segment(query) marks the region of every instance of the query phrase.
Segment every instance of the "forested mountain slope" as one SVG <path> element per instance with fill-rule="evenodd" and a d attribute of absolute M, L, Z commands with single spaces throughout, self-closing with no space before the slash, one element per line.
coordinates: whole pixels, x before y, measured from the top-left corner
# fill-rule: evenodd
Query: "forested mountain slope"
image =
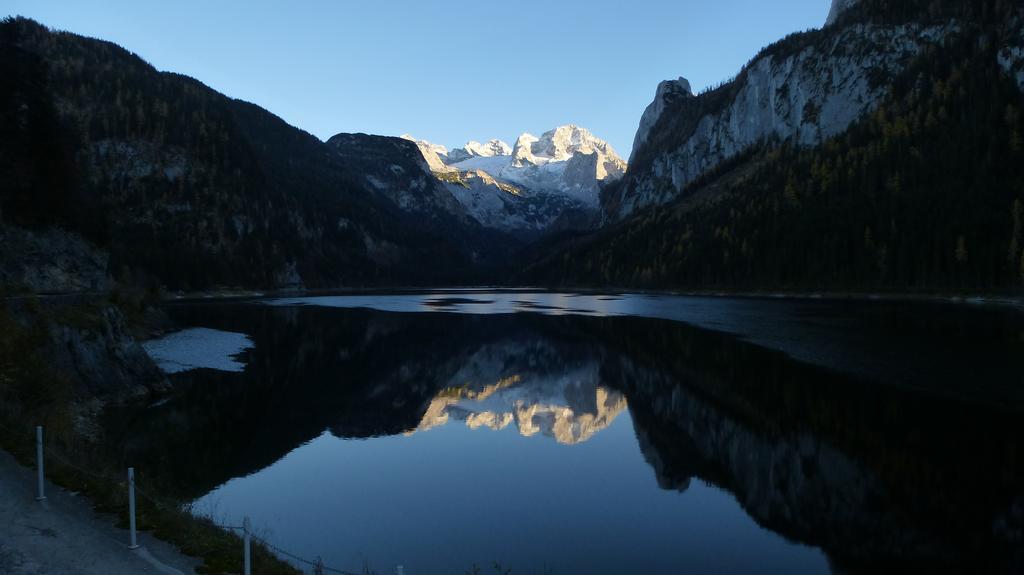
<path fill-rule="evenodd" d="M 1015 4 L 998 0 L 896 2 L 861 0 L 824 29 L 796 35 L 766 49 L 734 81 L 702 95 L 674 98 L 651 129 L 620 187 L 605 191 L 609 225 L 592 236 L 562 239 L 523 275 L 531 281 L 556 284 L 741 289 L 1015 289 L 1024 284 L 1024 97 L 1021 71 L 1024 15 Z M 751 119 L 715 116 L 737 105 L 754 71 L 768 59 L 776 63 L 810 50 L 826 55 L 814 65 L 827 68 L 848 57 L 847 45 L 834 43 L 854 31 L 879 30 L 880 37 L 857 43 L 863 61 L 886 61 L 898 27 L 905 41 L 920 48 L 897 67 L 869 69 L 870 92 L 879 97 L 848 128 L 821 140 L 798 123 L 795 130 L 763 134 L 732 150 L 708 160 L 693 143 L 702 121 L 711 133 L 729 133 L 730 127 Z M 806 86 L 807 78 L 787 69 L 772 87 L 784 96 Z M 846 85 L 828 84 L 827 91 L 841 99 L 867 88 L 859 80 Z M 801 109 L 806 121 L 819 122 L 820 105 Z M 837 76 L 823 75 L 819 82 L 834 82 Z"/>
<path fill-rule="evenodd" d="M 50 30 L 30 20 L 9 18 L 0 23 L 0 138 L 0 231 L 37 247 L 45 261 L 52 246 L 45 240 L 55 229 L 68 236 L 63 243 L 93 245 L 108 253 L 107 274 L 179 289 L 199 289 L 218 285 L 256 287 L 321 287 L 473 281 L 475 269 L 483 269 L 491 252 L 479 226 L 439 216 L 443 221 L 409 214 L 368 185 L 364 165 L 354 165 L 335 149 L 255 105 L 226 97 L 188 77 L 158 71 L 136 56 L 111 43 Z"/>

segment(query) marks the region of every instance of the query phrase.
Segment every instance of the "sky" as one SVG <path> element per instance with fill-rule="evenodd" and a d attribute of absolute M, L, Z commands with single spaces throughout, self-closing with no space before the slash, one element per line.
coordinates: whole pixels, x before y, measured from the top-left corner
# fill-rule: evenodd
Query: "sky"
<path fill-rule="evenodd" d="M 563 123 L 584 126 L 628 157 L 640 116 L 662 80 L 686 76 L 696 92 L 731 78 L 760 48 L 793 32 L 822 26 L 831 0 L 561 0 L 500 2 L 492 0 L 314 0 L 229 2 L 225 0 L 4 0 L 3 13 L 33 18 L 50 27 L 112 41 L 139 55 L 159 69 L 186 74 L 227 95 L 257 104 L 323 140 L 339 132 L 361 132 L 397 136 L 405 133 L 451 147 L 498 137 L 511 144 L 523 131 L 538 135 Z"/>

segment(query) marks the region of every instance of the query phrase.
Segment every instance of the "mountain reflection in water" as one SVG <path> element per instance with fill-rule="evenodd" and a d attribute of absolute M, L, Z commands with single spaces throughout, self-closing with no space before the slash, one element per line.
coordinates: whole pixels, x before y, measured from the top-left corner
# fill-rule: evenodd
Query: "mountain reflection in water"
<path fill-rule="evenodd" d="M 590 360 L 574 365 L 565 365 L 557 350 L 542 339 L 511 344 L 488 344 L 475 351 L 430 403 L 416 431 L 424 431 L 447 423 L 451 420 L 462 421 L 471 429 L 485 428 L 500 430 L 514 424 L 521 436 L 529 437 L 538 433 L 569 445 L 586 441 L 610 424 L 626 407 L 625 397 L 619 392 L 602 387 L 598 362 Z"/>
<path fill-rule="evenodd" d="M 179 393 L 168 403 L 112 416 L 108 433 L 122 439 L 124 457 L 189 500 L 216 501 L 229 517 L 264 512 L 278 544 L 342 567 L 352 567 L 355 554 L 383 562 L 398 558 L 424 573 L 465 571 L 469 564 L 499 560 L 527 573 L 561 560 L 559 572 L 616 573 L 810 572 L 1013 572 L 1024 567 L 1024 429 L 1019 403 L 960 402 L 910 387 L 883 385 L 792 360 L 783 353 L 676 322 L 645 318 L 417 313 L 250 304 L 176 305 L 169 310 L 180 323 L 248 334 L 254 343 L 243 374 L 201 370 L 174 377 Z M 1024 328 L 1018 314 L 961 323 L 955 337 L 971 338 L 980 348 L 1022 351 Z M 334 496 L 345 520 L 303 527 L 304 519 L 333 504 Z M 746 525 L 704 487 L 725 489 L 748 518 Z M 321 482 L 297 488 L 294 472 L 315 468 Z M 326 453 L 363 464 L 331 472 Z M 1022 372 L 1007 371 L 993 389 L 1010 389 Z M 936 386 L 969 392 L 973 381 L 935 382 Z M 943 362 L 977 362 L 970 347 Z M 920 309 L 922 326 L 935 325 L 934 308 Z M 290 502 L 276 508 L 266 488 Z M 406 520 L 388 523 L 381 517 L 394 511 Z M 810 548 L 820 549 L 827 561 L 816 559 Z M 904 345 L 897 339 L 870 345 Z M 627 429 L 633 445 L 619 441 Z M 602 508 L 600 519 L 582 520 Z M 917 317 L 902 307 L 901 318 Z M 537 443 L 536 434 L 556 440 Z"/>

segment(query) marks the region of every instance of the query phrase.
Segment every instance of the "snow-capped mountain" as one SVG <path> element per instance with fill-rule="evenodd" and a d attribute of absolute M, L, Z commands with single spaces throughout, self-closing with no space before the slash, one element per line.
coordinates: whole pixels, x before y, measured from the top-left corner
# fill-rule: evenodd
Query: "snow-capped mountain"
<path fill-rule="evenodd" d="M 498 139 L 493 139 L 483 144 L 475 141 L 468 142 L 464 147 L 454 149 L 447 155 L 446 162 L 451 163 L 455 163 L 476 157 L 483 157 L 504 156 L 512 153 L 512 148 L 506 143 Z"/>
<path fill-rule="evenodd" d="M 544 233 L 555 228 L 574 227 L 598 212 L 601 185 L 622 177 L 627 165 L 609 144 L 585 129 L 574 125 L 565 125 L 546 132 L 539 137 L 524 132 L 513 147 L 497 139 L 485 143 L 469 142 L 465 147 L 446 152 L 446 148 L 410 137 L 405 138 L 415 141 L 435 175 L 446 184 L 456 198 L 481 225 L 505 231 L 532 234 Z"/>
<path fill-rule="evenodd" d="M 597 208 L 600 185 L 605 181 L 619 178 L 625 173 L 626 164 L 608 143 L 596 137 L 586 129 L 571 125 L 566 125 L 547 132 L 538 138 L 526 132 L 520 136 L 510 154 L 471 158 L 450 165 L 462 171 L 471 170 L 484 170 L 497 179 L 538 193 L 553 193 L 568 196 L 578 201 L 585 207 Z"/>

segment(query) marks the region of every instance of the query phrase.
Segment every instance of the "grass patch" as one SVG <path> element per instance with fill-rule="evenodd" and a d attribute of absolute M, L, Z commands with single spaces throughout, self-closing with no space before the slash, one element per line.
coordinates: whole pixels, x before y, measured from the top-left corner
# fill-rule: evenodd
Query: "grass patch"
<path fill-rule="evenodd" d="M 444 172 L 440 171 L 436 171 L 432 173 L 437 179 L 443 182 L 459 185 L 467 189 L 471 189 L 469 185 L 463 178 L 461 172 L 457 171 Z"/>

